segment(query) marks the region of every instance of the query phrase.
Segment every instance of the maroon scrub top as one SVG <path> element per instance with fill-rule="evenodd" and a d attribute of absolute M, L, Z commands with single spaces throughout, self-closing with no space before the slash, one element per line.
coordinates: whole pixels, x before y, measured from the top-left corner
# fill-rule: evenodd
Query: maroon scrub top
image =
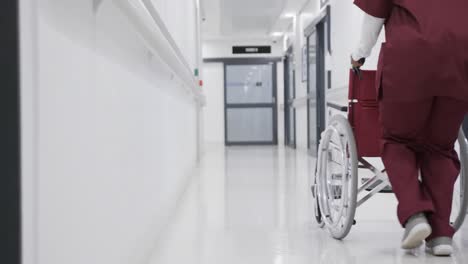
<path fill-rule="evenodd" d="M 426 0 L 422 1 L 412 0 L 355 0 L 355 4 L 365 12 L 375 17 L 385 18 L 386 43 L 382 44 L 377 73 L 377 88 L 380 96 L 384 96 L 386 100 L 403 101 L 415 101 L 427 99 L 436 96 L 445 96 L 468 101 L 468 0 Z"/>

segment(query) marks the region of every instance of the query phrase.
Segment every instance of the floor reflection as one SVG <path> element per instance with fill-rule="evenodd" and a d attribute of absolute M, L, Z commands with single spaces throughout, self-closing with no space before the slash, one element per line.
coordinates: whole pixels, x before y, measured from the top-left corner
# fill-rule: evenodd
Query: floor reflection
<path fill-rule="evenodd" d="M 211 264 L 260 264 L 264 263 L 281 264 L 321 263 L 326 264 L 375 264 L 468 263 L 468 240 L 465 235 L 468 231 L 467 225 L 456 237 L 456 252 L 452 258 L 437 258 L 427 255 L 423 249 L 408 253 L 398 249 L 402 231 L 396 220 L 395 213 L 396 203 L 392 195 L 384 194 L 375 197 L 357 211 L 357 224 L 343 242 L 331 239 L 326 230 L 319 229 L 313 219 L 309 188 L 310 177 L 314 172 L 315 160 L 304 152 L 274 147 L 236 147 L 226 148 L 218 146 L 208 149 L 199 169 L 194 174 L 193 179 L 169 225 L 159 240 L 149 263 L 160 264 L 190 263 Z"/>

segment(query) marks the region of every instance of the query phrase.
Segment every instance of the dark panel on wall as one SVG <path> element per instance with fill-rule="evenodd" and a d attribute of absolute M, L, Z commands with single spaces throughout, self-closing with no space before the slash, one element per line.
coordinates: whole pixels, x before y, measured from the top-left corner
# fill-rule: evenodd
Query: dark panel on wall
<path fill-rule="evenodd" d="M 0 41 L 1 45 L 0 54 L 0 120 L 1 124 L 0 129 L 0 263 L 11 264 L 20 264 L 21 260 L 20 187 L 20 133 L 19 126 L 20 122 L 19 99 L 19 44 L 18 37 L 19 33 L 18 16 L 18 0 L 4 0 L 0 9 Z"/>
<path fill-rule="evenodd" d="M 271 54 L 271 46 L 233 46 L 233 54 Z"/>
<path fill-rule="evenodd" d="M 247 60 L 251 60 L 253 58 L 251 57 L 241 57 L 229 58 L 225 58 L 219 57 L 221 58 L 207 58 L 203 59 L 204 64 L 205 63 L 228 63 L 230 64 L 235 63 L 233 64 L 239 63 L 241 64 Z M 256 58 L 254 59 L 260 63 L 268 63 L 272 62 L 273 63 L 282 61 L 282 57 L 263 57 L 265 58 L 259 57 L 254 57 Z"/>

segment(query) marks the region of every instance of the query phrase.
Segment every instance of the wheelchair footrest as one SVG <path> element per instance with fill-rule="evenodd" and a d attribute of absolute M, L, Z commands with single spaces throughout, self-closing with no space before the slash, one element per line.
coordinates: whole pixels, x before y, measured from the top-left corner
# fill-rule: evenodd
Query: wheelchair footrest
<path fill-rule="evenodd" d="M 365 190 L 370 192 L 371 191 L 380 184 L 381 184 L 381 181 L 376 181 L 375 183 Z M 393 193 L 392 187 L 388 186 L 387 187 L 380 191 L 379 193 Z M 370 179 L 368 178 L 363 178 L 362 181 L 363 184 L 367 182 Z"/>

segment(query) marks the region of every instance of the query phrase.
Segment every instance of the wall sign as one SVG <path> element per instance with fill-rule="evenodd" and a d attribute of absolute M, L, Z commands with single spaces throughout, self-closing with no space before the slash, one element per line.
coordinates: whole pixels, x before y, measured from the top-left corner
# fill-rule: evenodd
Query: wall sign
<path fill-rule="evenodd" d="M 271 46 L 233 46 L 233 54 L 270 54 L 271 52 Z"/>

